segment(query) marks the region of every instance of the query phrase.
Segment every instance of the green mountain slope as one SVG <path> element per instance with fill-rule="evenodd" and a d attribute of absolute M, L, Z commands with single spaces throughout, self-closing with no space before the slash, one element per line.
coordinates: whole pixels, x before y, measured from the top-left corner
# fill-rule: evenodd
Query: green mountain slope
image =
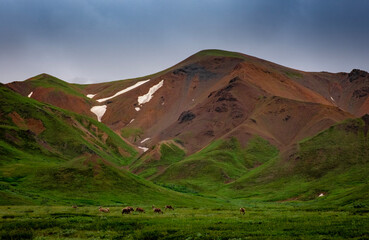
<path fill-rule="evenodd" d="M 241 147 L 237 139 L 233 138 L 226 140 L 221 139 L 213 142 L 200 151 L 170 165 L 159 175 L 152 179 L 156 182 L 176 184 L 192 189 L 197 192 L 204 192 L 211 195 L 216 190 L 228 183 L 237 179 L 254 168 L 262 164 L 278 154 L 278 150 L 262 138 L 256 136 L 248 142 L 248 145 L 244 148 Z M 226 197 L 226 195 L 221 196 Z"/>
<path fill-rule="evenodd" d="M 364 118 L 347 120 L 339 124 L 335 125 L 313 137 L 306 139 L 298 144 L 297 149 L 293 150 L 294 154 L 289 154 L 272 159 L 262 166 L 251 171 L 219 191 L 218 194 L 224 194 L 233 198 L 243 198 L 256 200 L 271 201 L 315 200 L 319 205 L 328 206 L 369 206 L 369 145 L 368 138 L 369 116 L 365 114 Z"/>
<path fill-rule="evenodd" d="M 117 135 L 104 125 L 92 119 L 24 97 L 0 85 L 0 98 L 2 102 L 0 110 L 0 204 L 4 205 L 17 204 L 138 204 L 161 204 L 166 203 L 187 204 L 191 202 L 201 201 L 196 198 L 168 190 L 129 173 L 124 167 L 131 163 L 137 154 L 136 150 L 126 143 Z"/>
<path fill-rule="evenodd" d="M 132 172 L 146 178 L 151 179 L 159 174 L 165 169 L 172 164 L 182 160 L 185 158 L 186 153 L 176 141 L 166 141 L 158 144 L 158 146 L 154 146 L 154 149 L 147 154 L 141 156 L 135 161 L 131 164 L 130 169 Z"/>

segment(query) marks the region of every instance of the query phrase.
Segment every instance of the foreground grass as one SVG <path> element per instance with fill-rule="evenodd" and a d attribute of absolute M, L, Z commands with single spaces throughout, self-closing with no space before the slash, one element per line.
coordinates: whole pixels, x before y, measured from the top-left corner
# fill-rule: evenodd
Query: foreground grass
<path fill-rule="evenodd" d="M 161 215 L 154 214 L 149 206 L 145 206 L 148 212 L 140 214 L 135 212 L 130 215 L 121 216 L 121 207 L 110 207 L 110 213 L 99 213 L 98 207 L 81 207 L 74 209 L 69 206 L 0 206 L 0 219 L 1 239 L 81 239 L 85 238 L 92 239 L 271 239 L 365 239 L 369 238 L 369 215 L 367 211 L 314 211 L 279 203 L 271 204 L 250 204 L 245 215 L 240 215 L 237 208 L 228 209 L 224 208 L 177 208 L 173 211 L 166 211 Z"/>

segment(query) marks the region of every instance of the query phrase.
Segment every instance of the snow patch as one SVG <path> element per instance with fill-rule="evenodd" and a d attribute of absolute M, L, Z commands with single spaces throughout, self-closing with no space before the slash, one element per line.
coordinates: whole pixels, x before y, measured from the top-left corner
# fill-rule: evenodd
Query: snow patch
<path fill-rule="evenodd" d="M 149 81 L 151 80 L 149 79 L 147 80 L 146 80 L 138 82 L 135 84 L 129 87 L 118 92 L 112 96 L 105 98 L 99 99 L 96 101 L 100 102 L 104 102 L 105 101 L 113 98 L 136 88 L 140 86 Z"/>
<path fill-rule="evenodd" d="M 133 122 L 135 119 L 132 119 L 129 123 L 129 124 Z"/>
<path fill-rule="evenodd" d="M 152 99 L 154 93 L 163 86 L 163 84 L 164 80 L 162 80 L 157 84 L 155 85 L 150 88 L 147 94 L 143 95 L 138 97 L 138 104 L 140 105 L 144 104 L 148 102 Z"/>
<path fill-rule="evenodd" d="M 106 112 L 107 106 L 108 105 L 104 105 L 100 106 L 95 106 L 90 109 L 90 111 L 94 113 L 97 117 L 97 119 L 100 123 L 101 121 L 101 119 L 105 112 Z"/>
<path fill-rule="evenodd" d="M 136 112 L 137 111 L 140 111 L 140 107 L 135 107 Z"/>
<path fill-rule="evenodd" d="M 151 138 L 146 138 L 139 143 L 143 143 L 149 140 Z"/>
<path fill-rule="evenodd" d="M 28 96 L 29 99 L 32 95 L 33 93 L 33 90 Z"/>
<path fill-rule="evenodd" d="M 320 193 L 318 197 L 323 197 L 324 195 L 324 193 Z"/>
<path fill-rule="evenodd" d="M 137 147 L 145 152 L 150 148 L 148 148 L 139 146 Z"/>
<path fill-rule="evenodd" d="M 87 94 L 86 96 L 91 99 L 97 94 Z"/>

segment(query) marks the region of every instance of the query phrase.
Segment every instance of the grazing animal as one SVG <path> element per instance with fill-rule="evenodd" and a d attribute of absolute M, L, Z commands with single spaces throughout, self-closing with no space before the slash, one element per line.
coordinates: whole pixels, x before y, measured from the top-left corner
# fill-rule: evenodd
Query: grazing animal
<path fill-rule="evenodd" d="M 122 209 L 122 214 L 130 214 L 131 210 L 131 208 L 130 207 L 126 207 Z"/>
<path fill-rule="evenodd" d="M 77 205 L 73 205 L 72 208 L 77 209 L 78 208 Z"/>
<path fill-rule="evenodd" d="M 135 211 L 138 212 L 143 212 L 144 214 L 145 210 L 142 208 L 137 207 Z"/>
<path fill-rule="evenodd" d="M 240 208 L 240 214 L 243 214 L 244 215 L 246 210 L 244 209 L 246 208 Z"/>
<path fill-rule="evenodd" d="M 162 210 L 159 208 L 153 208 L 154 213 L 159 213 L 163 214 Z"/>
<path fill-rule="evenodd" d="M 101 212 L 108 213 L 110 211 L 109 208 L 102 208 L 100 205 L 99 210 Z"/>
<path fill-rule="evenodd" d="M 167 209 L 174 210 L 174 208 L 170 205 L 166 205 L 165 207 L 165 211 Z"/>
<path fill-rule="evenodd" d="M 134 208 L 129 206 L 125 208 L 129 209 L 130 211 L 134 211 Z"/>

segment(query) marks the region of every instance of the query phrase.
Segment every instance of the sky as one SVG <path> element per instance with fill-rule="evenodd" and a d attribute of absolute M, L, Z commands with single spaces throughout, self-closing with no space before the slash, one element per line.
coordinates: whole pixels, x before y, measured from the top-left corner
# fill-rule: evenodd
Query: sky
<path fill-rule="evenodd" d="M 0 0 L 0 82 L 4 83 L 23 80 L 41 73 L 47 73 L 69 82 L 86 84 L 138 77 L 158 72 L 173 65 L 203 49 L 219 49 L 240 52 L 304 71 L 350 72 L 355 67 L 369 72 L 369 1 L 365 0 L 204 0 L 62 0 L 55 1 L 45 0 Z"/>

